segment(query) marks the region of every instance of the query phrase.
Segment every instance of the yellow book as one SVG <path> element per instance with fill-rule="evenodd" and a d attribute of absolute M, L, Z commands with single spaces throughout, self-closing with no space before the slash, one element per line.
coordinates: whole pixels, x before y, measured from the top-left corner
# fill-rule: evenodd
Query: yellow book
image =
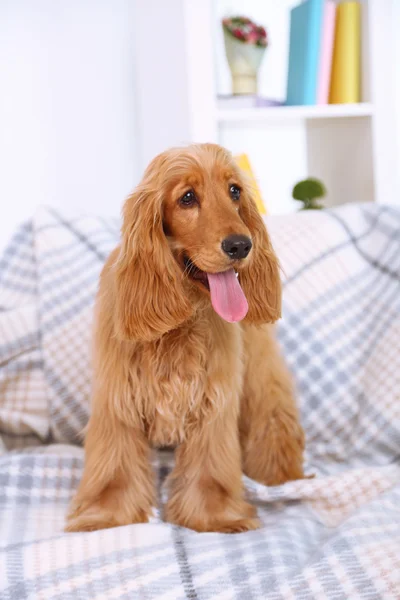
<path fill-rule="evenodd" d="M 334 48 L 331 79 L 330 95 L 329 102 L 332 104 L 345 103 L 355 103 L 360 102 L 361 72 L 361 7 L 360 2 L 352 1 L 346 1 L 341 3 L 337 7 L 337 15 Z"/>
<path fill-rule="evenodd" d="M 248 156 L 245 154 L 241 154 L 241 155 L 234 157 L 240 169 L 242 169 L 247 175 L 252 187 L 253 191 L 253 197 L 256 203 L 258 209 L 261 214 L 267 214 L 256 179 L 252 170 Z"/>

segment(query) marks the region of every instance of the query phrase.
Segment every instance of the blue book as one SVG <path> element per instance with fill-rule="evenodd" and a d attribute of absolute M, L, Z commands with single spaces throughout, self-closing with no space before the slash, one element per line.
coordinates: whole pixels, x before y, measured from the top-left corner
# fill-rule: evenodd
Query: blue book
<path fill-rule="evenodd" d="M 307 0 L 291 10 L 289 62 L 286 105 L 313 105 L 317 103 L 318 72 L 322 33 L 324 0 Z"/>

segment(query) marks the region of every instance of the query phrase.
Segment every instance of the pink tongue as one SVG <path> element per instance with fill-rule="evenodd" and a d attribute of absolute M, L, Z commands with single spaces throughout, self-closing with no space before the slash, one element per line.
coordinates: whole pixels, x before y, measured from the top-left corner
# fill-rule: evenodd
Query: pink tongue
<path fill-rule="evenodd" d="M 222 273 L 215 274 L 207 273 L 208 280 L 210 289 L 212 306 L 220 317 L 229 322 L 234 322 L 241 321 L 246 315 L 248 311 L 248 304 L 245 296 L 236 276 L 234 269 L 231 269 Z"/>

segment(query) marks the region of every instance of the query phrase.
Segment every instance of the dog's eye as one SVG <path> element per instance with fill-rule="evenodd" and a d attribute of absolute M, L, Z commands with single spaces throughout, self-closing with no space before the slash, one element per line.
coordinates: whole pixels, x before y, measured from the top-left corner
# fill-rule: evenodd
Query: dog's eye
<path fill-rule="evenodd" d="M 231 185 L 229 189 L 229 191 L 230 195 L 233 200 L 238 201 L 240 198 L 241 191 L 239 187 L 236 185 Z"/>
<path fill-rule="evenodd" d="M 189 207 L 194 205 L 197 201 L 197 199 L 193 190 L 189 190 L 189 191 L 185 193 L 183 197 L 180 199 L 180 203 L 182 206 Z"/>

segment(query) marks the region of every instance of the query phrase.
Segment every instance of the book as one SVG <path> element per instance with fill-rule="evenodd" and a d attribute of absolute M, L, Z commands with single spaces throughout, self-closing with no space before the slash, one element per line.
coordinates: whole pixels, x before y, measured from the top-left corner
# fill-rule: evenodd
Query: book
<path fill-rule="evenodd" d="M 322 31 L 321 35 L 318 74 L 317 96 L 316 103 L 324 105 L 329 103 L 329 99 L 331 76 L 335 31 L 336 13 L 336 3 L 332 0 L 325 0 L 323 11 Z"/>
<path fill-rule="evenodd" d="M 317 100 L 317 86 L 323 15 L 324 0 L 307 0 L 291 10 L 290 25 L 290 39 L 289 62 L 286 105 L 315 105 Z"/>
<path fill-rule="evenodd" d="M 336 27 L 329 102 L 333 104 L 340 103 L 355 103 L 360 102 L 361 94 L 361 9 L 360 2 L 352 1 L 341 2 L 337 7 Z"/>
<path fill-rule="evenodd" d="M 246 154 L 241 154 L 234 157 L 240 169 L 244 171 L 247 176 L 253 191 L 253 197 L 255 201 L 258 211 L 263 215 L 267 214 L 265 206 L 261 196 L 260 190 L 258 185 L 253 171 L 248 157 Z"/>
<path fill-rule="evenodd" d="M 243 109 L 261 107 L 282 106 L 283 102 L 256 95 L 250 94 L 248 95 L 219 95 L 217 99 L 218 107 L 220 109 Z"/>

